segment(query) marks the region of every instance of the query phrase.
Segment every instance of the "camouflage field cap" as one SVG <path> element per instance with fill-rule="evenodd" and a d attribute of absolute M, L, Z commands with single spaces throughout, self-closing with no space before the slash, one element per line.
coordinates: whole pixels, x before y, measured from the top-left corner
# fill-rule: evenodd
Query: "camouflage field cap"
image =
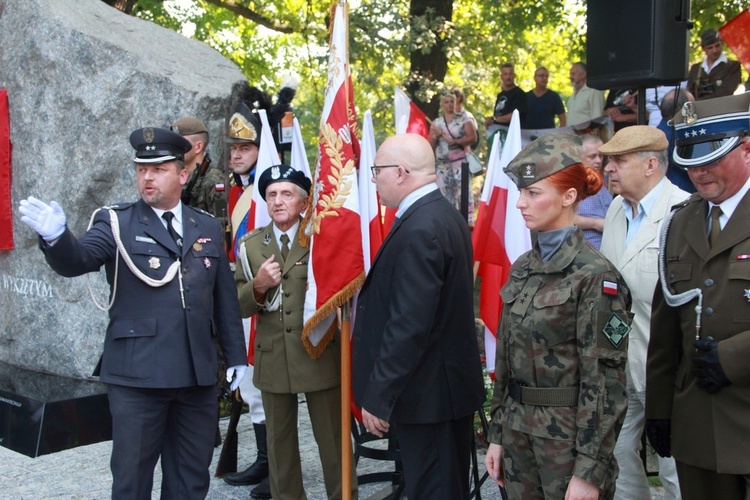
<path fill-rule="evenodd" d="M 716 162 L 735 148 L 743 136 L 750 134 L 750 93 L 721 97 L 686 103 L 669 123 L 675 127 L 675 147 L 673 151 L 673 159 L 677 165 L 687 168 L 704 166 Z"/>
<path fill-rule="evenodd" d="M 571 134 L 549 134 L 539 138 L 523 149 L 507 166 L 504 171 L 516 185 L 520 189 L 525 188 L 567 167 L 581 162 L 582 141 L 581 137 Z"/>

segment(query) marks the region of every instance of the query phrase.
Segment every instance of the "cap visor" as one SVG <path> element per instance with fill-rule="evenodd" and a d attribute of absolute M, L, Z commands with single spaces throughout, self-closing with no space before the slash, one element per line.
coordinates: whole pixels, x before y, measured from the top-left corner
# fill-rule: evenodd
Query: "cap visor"
<path fill-rule="evenodd" d="M 139 158 L 137 157 L 132 160 L 136 163 L 152 164 L 157 163 L 161 163 L 169 161 L 176 160 L 177 156 L 169 155 L 168 156 L 164 156 L 149 158 Z"/>
<path fill-rule="evenodd" d="M 686 168 L 704 166 L 715 162 L 730 152 L 737 144 L 740 138 L 736 136 L 734 137 L 729 137 L 718 140 L 698 143 L 681 146 L 676 147 L 673 152 L 673 160 L 679 165 Z"/>

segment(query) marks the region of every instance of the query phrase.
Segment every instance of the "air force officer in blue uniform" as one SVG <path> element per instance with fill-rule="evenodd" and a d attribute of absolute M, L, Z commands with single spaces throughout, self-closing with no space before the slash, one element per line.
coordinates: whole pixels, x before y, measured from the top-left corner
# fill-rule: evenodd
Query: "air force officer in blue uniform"
<path fill-rule="evenodd" d="M 218 336 L 235 389 L 246 371 L 246 353 L 238 302 L 232 274 L 222 245 L 223 235 L 219 222 L 206 213 L 180 203 L 181 188 L 189 177 L 182 158 L 192 145 L 183 137 L 166 129 L 146 128 L 134 131 L 129 140 L 136 151 L 135 170 L 141 201 L 98 210 L 87 233 L 78 240 L 66 226 L 65 215 L 57 203 L 47 204 L 31 197 L 21 202 L 22 220 L 40 234 L 40 245 L 50 267 L 62 276 L 71 277 L 93 272 L 104 266 L 111 289 L 108 325 L 102 357 L 95 373 L 107 387 L 113 422 L 113 446 L 111 464 L 113 479 L 112 498 L 151 499 L 154 467 L 160 457 L 163 474 L 161 498 L 197 499 L 206 497 L 210 480 L 208 469 L 212 457 L 217 417 L 216 388 L 218 363 L 213 337 Z"/>

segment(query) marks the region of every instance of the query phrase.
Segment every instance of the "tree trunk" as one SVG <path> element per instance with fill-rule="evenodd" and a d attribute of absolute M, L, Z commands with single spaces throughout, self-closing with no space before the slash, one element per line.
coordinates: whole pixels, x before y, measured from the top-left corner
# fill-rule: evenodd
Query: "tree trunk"
<path fill-rule="evenodd" d="M 138 0 L 101 0 L 105 3 L 127 14 L 131 14 L 134 7 Z"/>
<path fill-rule="evenodd" d="M 433 97 L 430 102 L 425 102 L 420 99 L 417 92 L 427 79 L 431 82 L 443 82 L 447 72 L 448 61 L 444 50 L 445 42 L 444 36 L 445 31 L 433 31 L 435 42 L 427 54 L 420 48 L 413 48 L 410 56 L 411 72 L 410 80 L 406 84 L 407 92 L 412 96 L 414 101 L 425 113 L 430 118 L 437 117 L 439 106 L 439 96 Z M 432 26 L 434 18 L 442 18 L 447 22 L 452 22 L 453 0 L 410 0 L 410 16 L 413 20 L 415 16 L 428 16 L 427 23 Z M 411 35 L 413 40 L 420 35 L 412 25 Z M 427 13 L 429 7 L 431 12 Z"/>

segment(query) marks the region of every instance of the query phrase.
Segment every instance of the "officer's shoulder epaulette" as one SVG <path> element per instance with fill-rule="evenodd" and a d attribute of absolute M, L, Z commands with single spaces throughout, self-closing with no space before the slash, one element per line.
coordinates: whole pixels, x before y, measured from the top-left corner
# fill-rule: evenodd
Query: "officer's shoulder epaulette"
<path fill-rule="evenodd" d="M 193 210 L 201 214 L 208 216 L 212 218 L 216 217 L 212 214 L 200 208 L 184 204 L 182 206 Z"/>
<path fill-rule="evenodd" d="M 243 241 L 248 240 L 264 233 L 265 227 L 262 227 L 251 230 L 240 238 L 240 241 Z"/>
<path fill-rule="evenodd" d="M 133 202 L 128 202 L 124 203 L 118 203 L 111 205 L 105 206 L 103 206 L 99 209 L 104 210 L 123 210 L 127 209 L 131 207 L 136 203 Z"/>
<path fill-rule="evenodd" d="M 675 212 L 680 210 L 694 203 L 702 201 L 704 199 L 697 193 L 693 193 L 690 197 L 679 203 L 672 206 L 670 211 Z"/>

